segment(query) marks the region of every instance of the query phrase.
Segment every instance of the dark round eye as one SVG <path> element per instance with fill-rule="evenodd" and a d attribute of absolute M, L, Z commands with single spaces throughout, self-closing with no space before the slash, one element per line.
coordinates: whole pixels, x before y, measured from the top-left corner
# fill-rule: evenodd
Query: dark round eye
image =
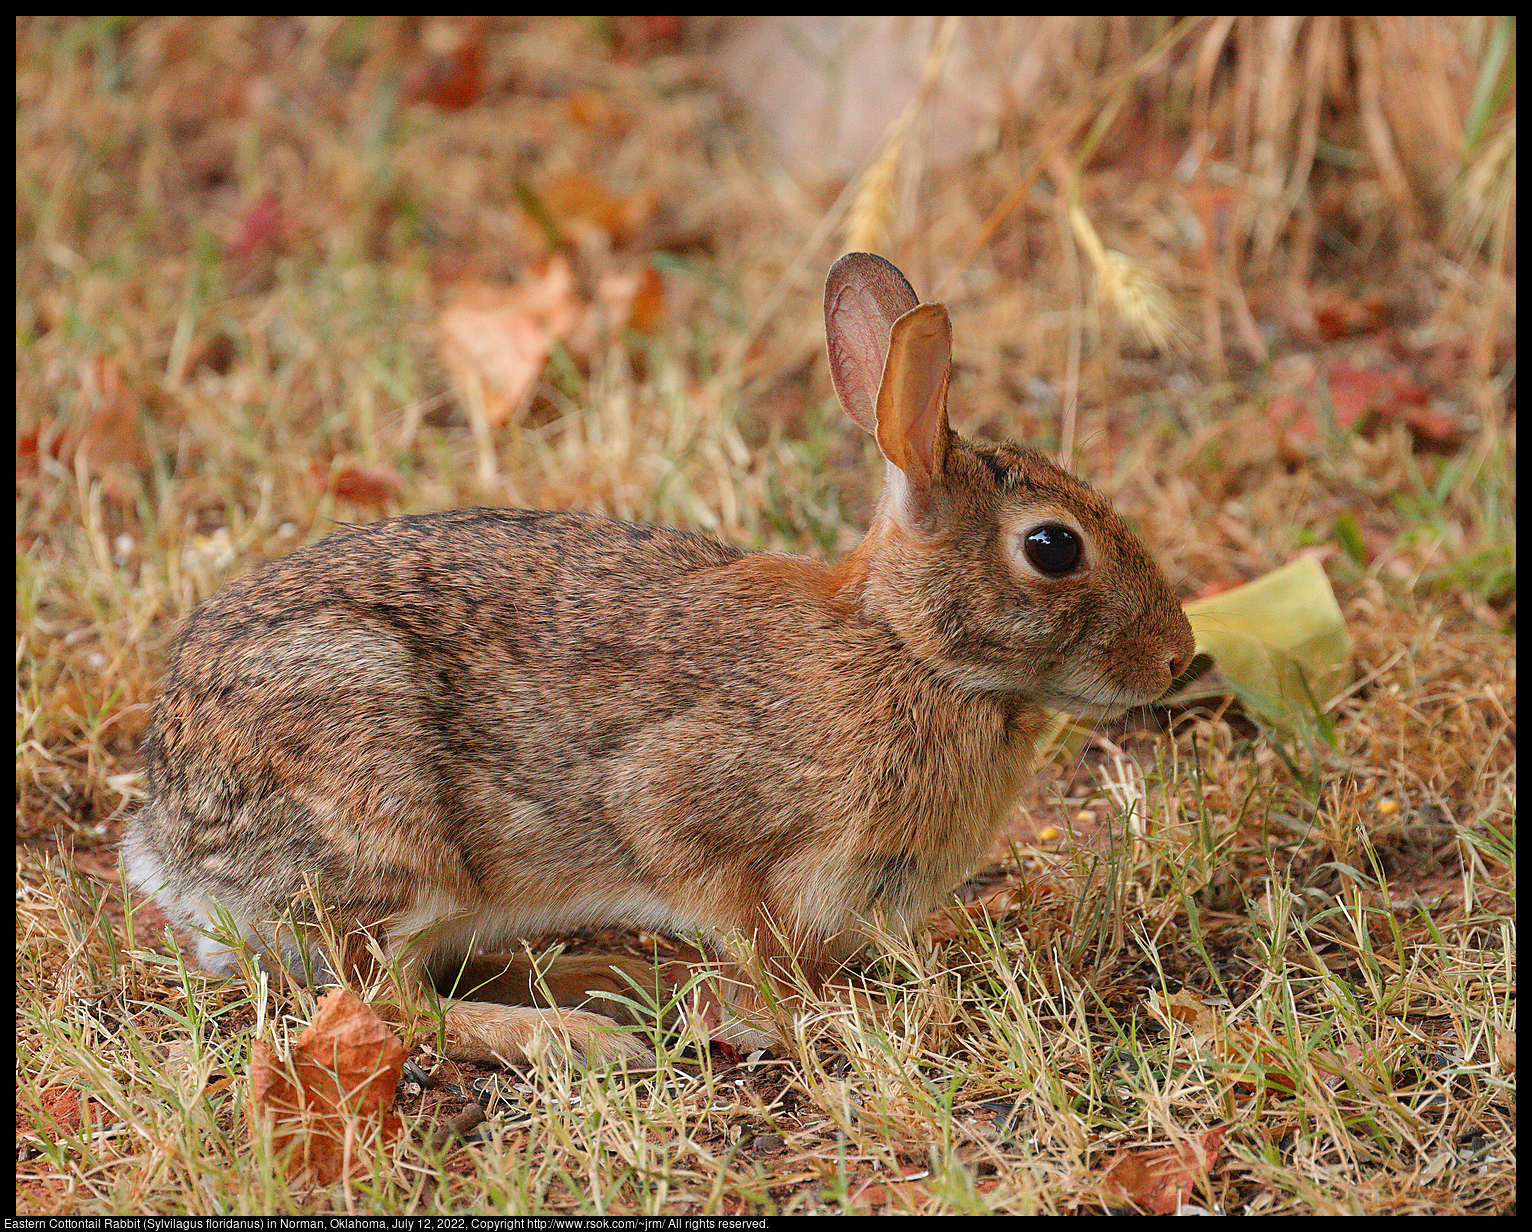
<path fill-rule="evenodd" d="M 1055 523 L 1047 523 L 1035 528 L 1025 536 L 1023 547 L 1028 561 L 1042 574 L 1052 577 L 1062 576 L 1076 569 L 1083 560 L 1083 547 L 1080 536 L 1069 527 Z"/>

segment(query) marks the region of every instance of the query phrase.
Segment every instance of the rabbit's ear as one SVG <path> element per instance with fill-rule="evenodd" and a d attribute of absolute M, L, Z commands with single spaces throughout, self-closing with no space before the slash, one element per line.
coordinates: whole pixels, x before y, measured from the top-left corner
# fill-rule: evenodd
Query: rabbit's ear
<path fill-rule="evenodd" d="M 830 369 L 835 392 L 848 416 L 870 434 L 878 435 L 878 398 L 890 349 L 890 333 L 895 322 L 920 303 L 913 290 L 898 269 L 884 259 L 868 253 L 855 252 L 844 255 L 832 266 L 826 281 L 824 310 Z"/>
<path fill-rule="evenodd" d="M 903 485 L 890 473 L 890 487 L 896 514 L 907 527 L 921 523 L 928 509 L 931 488 L 944 467 L 950 433 L 946 407 L 951 355 L 951 321 L 943 304 L 926 304 L 912 308 L 893 323 L 887 356 L 876 401 L 877 438 L 884 457 L 902 473 Z"/>

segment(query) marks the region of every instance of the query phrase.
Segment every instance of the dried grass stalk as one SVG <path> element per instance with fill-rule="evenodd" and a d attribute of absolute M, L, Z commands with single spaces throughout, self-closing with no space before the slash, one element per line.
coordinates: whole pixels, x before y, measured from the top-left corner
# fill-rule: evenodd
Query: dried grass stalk
<path fill-rule="evenodd" d="M 1077 240 L 1086 253 L 1095 275 L 1098 301 L 1110 304 L 1140 342 L 1161 351 L 1179 351 L 1185 346 L 1186 334 L 1167 291 L 1148 267 L 1126 254 L 1105 248 L 1096 230 L 1081 207 L 1076 204 L 1068 207 L 1069 222 Z"/>

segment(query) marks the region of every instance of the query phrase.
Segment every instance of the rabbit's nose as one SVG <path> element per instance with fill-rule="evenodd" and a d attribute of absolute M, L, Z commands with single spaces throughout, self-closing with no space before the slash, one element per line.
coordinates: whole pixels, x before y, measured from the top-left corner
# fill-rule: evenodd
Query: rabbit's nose
<path fill-rule="evenodd" d="M 1171 680 L 1175 681 L 1188 669 L 1194 653 L 1189 649 L 1171 653 L 1168 659 L 1168 664 Z"/>

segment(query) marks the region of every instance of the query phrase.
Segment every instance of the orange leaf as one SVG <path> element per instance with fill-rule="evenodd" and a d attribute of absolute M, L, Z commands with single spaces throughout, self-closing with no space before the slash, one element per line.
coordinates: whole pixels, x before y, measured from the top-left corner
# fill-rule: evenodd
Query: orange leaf
<path fill-rule="evenodd" d="M 307 1173 L 321 1186 L 362 1171 L 365 1151 L 376 1137 L 386 1144 L 400 1136 L 404 1123 L 391 1109 L 405 1054 L 403 1044 L 371 1009 L 346 990 L 336 988 L 321 1000 L 314 1019 L 295 1045 L 290 1062 L 285 1066 L 263 1040 L 253 1041 L 249 1116 L 254 1127 L 264 1118 L 272 1127 L 273 1143 L 278 1149 L 297 1144 L 288 1164 L 290 1178 L 296 1181 Z"/>
<path fill-rule="evenodd" d="M 626 131 L 631 125 L 631 119 L 627 114 L 616 109 L 607 94 L 591 88 L 574 90 L 566 99 L 566 106 L 574 123 L 584 128 L 603 129 L 609 132 L 619 134 Z"/>
<path fill-rule="evenodd" d="M 570 172 L 550 178 L 539 190 L 540 201 L 560 224 L 576 220 L 587 221 L 608 234 L 615 243 L 627 238 L 648 211 L 650 202 L 646 193 L 621 198 L 611 193 L 601 181 L 592 176 L 579 172 Z"/>
<path fill-rule="evenodd" d="M 663 322 L 666 304 L 664 283 L 657 271 L 646 263 L 640 269 L 638 286 L 630 303 L 627 320 L 627 327 L 639 333 L 653 335 Z"/>
<path fill-rule="evenodd" d="M 583 346 L 576 347 L 582 354 L 591 351 L 596 340 L 592 332 L 603 326 L 612 330 L 627 328 L 644 333 L 653 333 L 663 317 L 665 304 L 663 282 L 651 266 L 644 264 L 637 270 L 629 272 L 610 271 L 602 275 L 597 284 L 595 298 L 601 314 L 592 316 Z"/>

